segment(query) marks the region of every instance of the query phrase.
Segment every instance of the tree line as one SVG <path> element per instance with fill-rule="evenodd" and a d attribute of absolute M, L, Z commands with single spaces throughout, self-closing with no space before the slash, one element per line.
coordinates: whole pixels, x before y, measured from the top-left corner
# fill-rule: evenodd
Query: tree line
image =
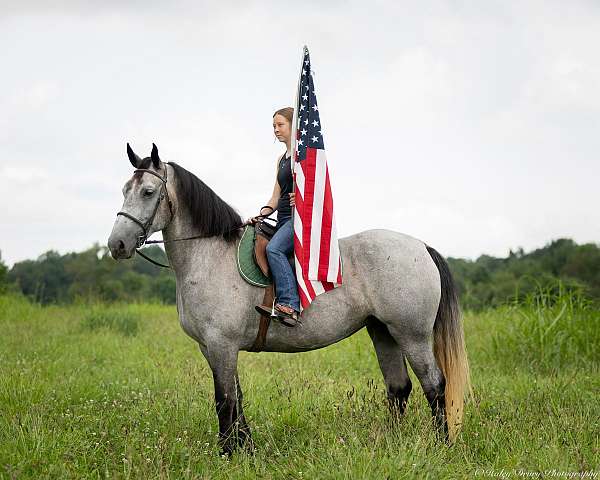
<path fill-rule="evenodd" d="M 155 266 L 137 255 L 132 260 L 116 262 L 110 255 L 106 247 L 96 244 L 87 250 L 77 253 L 60 254 L 52 249 L 36 259 L 17 262 L 9 270 L 0 258 L 0 293 L 8 291 L 21 292 L 33 301 L 43 304 L 60 303 L 69 303 L 77 301 L 155 301 L 172 304 L 176 301 L 174 276 L 172 271 Z M 522 248 L 512 251 L 504 259 L 483 254 L 475 260 L 448 257 L 448 261 L 456 283 L 463 308 L 478 310 L 508 302 L 520 301 L 541 288 L 564 288 L 577 291 L 589 298 L 600 303 L 600 247 L 594 243 L 578 245 L 573 240 L 564 238 L 553 241 L 541 248 L 525 253 Z M 149 257 L 167 264 L 166 254 L 159 246 L 151 246 L 143 250 Z"/>
<path fill-rule="evenodd" d="M 552 241 L 544 247 L 525 253 L 522 248 L 512 251 L 504 259 L 483 254 L 474 261 L 456 258 L 447 258 L 459 290 L 461 303 L 463 307 L 475 310 L 496 306 L 508 302 L 518 302 L 542 289 L 548 292 L 560 289 L 575 291 L 595 302 L 600 304 L 600 248 L 598 244 L 592 243 L 578 245 L 572 239 L 563 238 Z"/>
<path fill-rule="evenodd" d="M 21 292 L 33 301 L 43 304 L 58 303 L 71 303 L 77 301 L 156 301 L 164 303 L 175 303 L 175 278 L 171 270 L 155 266 L 136 254 L 131 260 L 117 262 L 111 257 L 107 247 L 96 244 L 85 251 L 69 253 L 62 255 L 52 249 L 35 259 L 15 263 L 12 268 L 3 274 L 0 266 L 0 282 L 4 283 L 3 289 Z M 143 249 L 145 254 L 162 263 L 167 263 L 166 255 L 160 247 L 153 246 Z"/>

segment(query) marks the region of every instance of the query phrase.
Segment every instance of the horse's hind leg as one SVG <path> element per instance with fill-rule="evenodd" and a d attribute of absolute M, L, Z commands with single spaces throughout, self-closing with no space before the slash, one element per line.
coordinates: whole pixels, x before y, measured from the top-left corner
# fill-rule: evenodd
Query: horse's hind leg
<path fill-rule="evenodd" d="M 405 361 L 404 356 L 399 346 L 389 332 L 386 326 L 376 318 L 372 316 L 367 320 L 367 330 L 372 340 L 387 389 L 387 394 L 390 410 L 394 417 L 400 416 L 404 413 L 412 387 Z"/>
<path fill-rule="evenodd" d="M 432 411 L 432 415 L 435 421 L 436 426 L 443 434 L 446 441 L 448 440 L 448 428 L 445 411 L 445 379 L 442 372 L 436 362 L 431 344 L 429 340 L 426 336 L 416 335 L 411 336 L 406 334 L 398 338 L 400 342 L 401 348 L 409 362 L 411 367 L 419 380 Z"/>

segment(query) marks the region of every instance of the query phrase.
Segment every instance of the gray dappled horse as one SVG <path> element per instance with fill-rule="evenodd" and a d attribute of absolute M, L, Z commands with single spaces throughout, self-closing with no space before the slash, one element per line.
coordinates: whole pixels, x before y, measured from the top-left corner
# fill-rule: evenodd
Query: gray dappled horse
<path fill-rule="evenodd" d="M 275 352 L 303 352 L 327 346 L 346 338 L 366 326 L 373 343 L 386 385 L 390 407 L 395 414 L 403 414 L 412 387 L 405 360 L 409 362 L 423 388 L 437 426 L 447 440 L 453 441 L 461 424 L 464 392 L 469 386 L 468 366 L 456 293 L 447 263 L 437 251 L 415 238 L 389 230 L 370 230 L 340 239 L 339 246 L 343 261 L 343 286 L 317 297 L 302 315 L 303 326 L 289 328 L 274 321 L 269 329 L 264 350 Z M 237 371 L 238 351 L 250 349 L 257 335 L 259 318 L 253 306 L 261 303 L 264 290 L 244 282 L 237 270 L 236 248 L 243 222 L 238 213 L 194 175 L 175 163 L 161 162 L 155 144 L 150 157 L 141 159 L 127 145 L 128 156 L 136 171 L 123 188 L 124 201 L 107 244 L 115 260 L 129 258 L 151 233 L 162 230 L 167 257 L 176 275 L 177 310 L 182 329 L 198 343 L 213 372 L 220 441 L 224 452 L 230 453 L 239 446 L 252 446 L 249 427 L 243 414 L 242 395 Z"/>

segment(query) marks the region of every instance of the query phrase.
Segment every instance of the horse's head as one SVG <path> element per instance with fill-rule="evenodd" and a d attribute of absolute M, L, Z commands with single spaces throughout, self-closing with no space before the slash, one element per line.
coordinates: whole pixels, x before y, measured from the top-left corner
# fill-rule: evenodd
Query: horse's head
<path fill-rule="evenodd" d="M 131 163 L 136 169 L 133 176 L 125 184 L 122 190 L 124 197 L 122 209 L 117 215 L 108 243 L 113 258 L 118 259 L 130 258 L 133 254 L 136 247 L 141 247 L 147 238 L 154 232 L 161 230 L 167 226 L 172 216 L 171 204 L 167 190 L 167 164 L 160 160 L 157 147 L 153 143 L 152 156 L 142 159 L 134 153 L 127 143 L 127 154 Z"/>

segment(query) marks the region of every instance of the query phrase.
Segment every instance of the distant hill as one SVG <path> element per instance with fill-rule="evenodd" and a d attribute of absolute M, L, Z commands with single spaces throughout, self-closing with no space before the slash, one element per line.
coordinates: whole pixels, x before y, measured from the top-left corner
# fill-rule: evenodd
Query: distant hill
<path fill-rule="evenodd" d="M 600 301 L 600 248 L 596 243 L 578 245 L 571 239 L 562 238 L 552 241 L 544 247 L 525 253 L 522 248 L 510 253 L 507 258 L 498 258 L 482 254 L 476 261 L 449 257 L 448 261 L 460 291 L 461 303 L 465 308 L 478 309 L 520 299 L 537 290 L 538 286 L 557 288 L 560 282 L 564 288 L 579 290 L 592 299 Z"/>
<path fill-rule="evenodd" d="M 8 289 L 19 291 L 31 299 L 42 304 L 55 303 L 68 303 L 79 300 L 121 301 L 156 301 L 175 304 L 175 280 L 172 271 L 155 266 L 136 255 L 132 260 L 117 262 L 111 257 L 106 247 L 96 244 L 83 252 L 62 255 L 52 250 L 45 253 L 35 260 L 28 260 L 16 263 L 9 271 L 3 263 L 0 255 L 0 293 Z M 544 247 L 525 253 L 522 248 L 510 253 L 505 259 L 484 255 L 474 260 L 449 257 L 448 261 L 458 286 L 462 307 L 476 310 L 520 299 L 541 287 L 559 288 L 573 289 L 581 291 L 590 298 L 600 302 L 600 247 L 596 244 L 577 245 L 572 239 L 555 239 Z M 158 245 L 143 249 L 146 254 L 163 263 L 167 262 L 165 252 Z"/>

